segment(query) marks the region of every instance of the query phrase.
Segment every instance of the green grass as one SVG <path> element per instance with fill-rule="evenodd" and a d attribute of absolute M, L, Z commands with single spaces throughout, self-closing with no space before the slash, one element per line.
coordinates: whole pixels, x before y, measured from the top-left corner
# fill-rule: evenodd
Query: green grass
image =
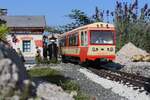
<path fill-rule="evenodd" d="M 90 100 L 90 96 L 88 96 L 88 95 L 83 93 L 80 91 L 79 90 L 77 96 L 73 97 L 76 99 L 74 100 Z"/>
<path fill-rule="evenodd" d="M 52 64 L 50 63 L 56 64 L 60 64 L 61 62 L 61 61 L 54 58 L 53 58 L 50 60 L 46 59 L 42 59 L 38 57 L 36 57 L 35 60 L 37 64 Z"/>
<path fill-rule="evenodd" d="M 71 92 L 72 91 L 79 91 L 79 87 L 77 83 L 75 81 L 71 80 L 68 80 L 63 83 L 61 85 L 64 90 L 67 90 Z"/>
<path fill-rule="evenodd" d="M 28 70 L 28 73 L 30 77 L 32 80 L 37 79 L 41 79 L 54 84 L 58 84 L 57 85 L 62 87 L 66 92 L 71 93 L 71 91 L 75 91 L 77 92 L 77 96 L 74 96 L 75 100 L 89 100 L 89 96 L 85 94 L 80 91 L 80 88 L 76 82 L 67 77 L 64 77 L 59 71 L 49 68 L 36 68 L 34 69 Z"/>
<path fill-rule="evenodd" d="M 54 70 L 49 68 L 34 68 L 36 69 L 32 69 L 28 71 L 29 76 L 34 77 L 43 77 L 44 75 L 44 77 L 53 75 L 57 75 L 60 74 L 59 71 Z"/>

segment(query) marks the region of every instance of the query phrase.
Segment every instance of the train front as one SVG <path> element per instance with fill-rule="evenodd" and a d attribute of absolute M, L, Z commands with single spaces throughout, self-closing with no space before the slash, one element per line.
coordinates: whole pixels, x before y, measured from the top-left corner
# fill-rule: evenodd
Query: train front
<path fill-rule="evenodd" d="M 110 27 L 106 26 L 108 27 L 98 30 L 90 30 L 89 33 L 89 45 L 88 49 L 87 56 L 89 59 L 94 61 L 97 60 L 102 60 L 100 59 L 107 60 L 115 60 L 115 31 L 114 27 Z"/>

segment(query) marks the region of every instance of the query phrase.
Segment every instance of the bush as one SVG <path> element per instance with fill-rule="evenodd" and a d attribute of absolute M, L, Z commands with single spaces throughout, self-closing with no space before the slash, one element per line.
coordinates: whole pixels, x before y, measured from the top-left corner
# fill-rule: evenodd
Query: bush
<path fill-rule="evenodd" d="M 6 25 L 2 24 L 0 26 L 0 40 L 6 40 L 6 36 L 8 32 L 8 27 L 7 29 Z"/>

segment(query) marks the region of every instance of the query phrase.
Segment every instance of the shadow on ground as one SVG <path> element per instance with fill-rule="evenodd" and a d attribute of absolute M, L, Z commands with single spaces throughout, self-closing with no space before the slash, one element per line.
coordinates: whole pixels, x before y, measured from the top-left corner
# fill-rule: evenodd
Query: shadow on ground
<path fill-rule="evenodd" d="M 150 94 L 150 77 L 147 82 L 148 83 L 144 85 L 144 88 L 147 92 L 147 94 Z"/>
<path fill-rule="evenodd" d="M 33 80 L 35 82 L 37 86 L 41 83 L 45 82 L 49 82 L 53 84 L 55 84 L 59 86 L 63 83 L 64 83 L 69 80 L 72 80 L 68 77 L 65 77 L 61 75 L 48 75 L 46 76 L 32 77 L 31 80 Z"/>
<path fill-rule="evenodd" d="M 102 64 L 104 63 L 100 63 L 100 67 L 107 69 L 114 70 L 119 70 L 123 68 L 125 66 L 118 63 L 113 62 L 109 62 L 107 63 Z"/>
<path fill-rule="evenodd" d="M 88 67 L 86 68 L 91 67 L 98 69 L 102 69 L 115 70 L 119 70 L 123 68 L 125 66 L 118 63 L 112 62 L 102 62 L 98 61 L 100 62 L 87 62 L 80 65 L 83 67 Z"/>

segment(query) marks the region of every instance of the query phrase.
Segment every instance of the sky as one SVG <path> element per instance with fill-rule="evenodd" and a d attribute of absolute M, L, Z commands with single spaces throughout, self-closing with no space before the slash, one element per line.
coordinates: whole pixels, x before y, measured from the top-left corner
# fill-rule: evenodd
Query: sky
<path fill-rule="evenodd" d="M 68 15 L 71 11 L 73 9 L 79 9 L 83 11 L 88 15 L 90 16 L 94 13 L 95 9 L 96 6 L 103 10 L 111 10 L 113 11 L 115 7 L 115 3 L 117 0 L 4 0 L 0 0 L 0 8 L 4 8 L 8 9 L 8 15 L 21 15 L 38 16 L 45 16 L 47 25 L 51 26 L 55 26 L 62 25 L 72 22 L 71 21 L 68 17 L 65 16 Z M 143 7 L 145 3 L 148 3 L 149 7 L 150 5 L 150 0 L 139 0 L 139 8 Z M 118 0 L 118 1 L 132 2 L 134 0 Z"/>

